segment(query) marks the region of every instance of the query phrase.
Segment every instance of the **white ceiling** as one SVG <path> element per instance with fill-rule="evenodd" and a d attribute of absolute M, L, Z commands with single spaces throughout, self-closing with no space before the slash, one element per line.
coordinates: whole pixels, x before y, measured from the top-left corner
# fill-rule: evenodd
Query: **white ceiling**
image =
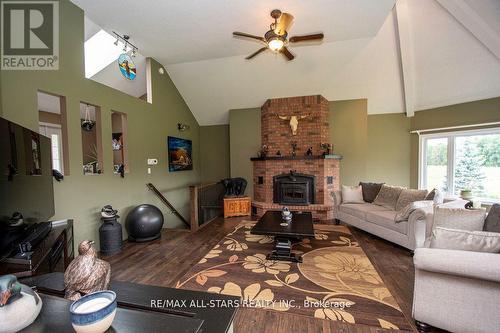
<path fill-rule="evenodd" d="M 164 65 L 247 54 L 253 52 L 259 44 L 248 41 L 234 40 L 231 33 L 236 30 L 263 36 L 268 29 L 271 22 L 270 11 L 276 8 L 292 13 L 296 18 L 291 30 L 291 35 L 322 31 L 325 33 L 325 42 L 354 39 L 374 36 L 393 5 L 395 0 L 310 0 L 306 1 L 268 0 L 211 0 L 207 1 L 191 0 L 174 1 L 156 0 L 141 1 L 131 0 L 71 0 L 85 10 L 87 16 L 108 32 L 112 30 L 131 36 L 131 42 L 138 46 L 143 54 L 154 57 Z"/>
<path fill-rule="evenodd" d="M 405 112 L 402 82 L 402 72 L 395 16 L 391 13 L 395 0 L 311 0 L 307 1 L 225 0 L 200 1 L 196 0 L 170 1 L 151 0 L 146 3 L 130 0 L 74 0 L 94 22 L 108 30 L 131 35 L 131 41 L 139 47 L 142 54 L 153 57 L 163 64 L 201 126 L 228 123 L 228 109 L 261 106 L 267 98 L 315 94 L 321 94 L 330 100 L 367 98 L 369 114 Z M 500 96 L 500 60 L 443 7 L 434 0 L 397 0 L 408 2 L 408 17 L 404 23 L 410 30 L 407 41 L 411 46 L 411 65 L 405 74 L 406 79 L 412 79 L 413 106 L 415 110 L 492 97 Z M 270 23 L 269 10 L 279 8 L 295 15 L 295 21 L 291 29 L 291 36 L 321 31 L 325 33 L 325 41 L 319 45 L 297 46 L 290 49 L 297 56 L 294 61 L 288 62 L 268 51 L 247 62 L 244 57 L 259 48 L 259 43 L 233 38 L 230 34 L 235 30 L 261 35 L 267 30 Z M 493 31 L 499 24 L 500 0 L 481 0 L 481 6 L 471 0 L 454 0 L 468 3 Z"/>

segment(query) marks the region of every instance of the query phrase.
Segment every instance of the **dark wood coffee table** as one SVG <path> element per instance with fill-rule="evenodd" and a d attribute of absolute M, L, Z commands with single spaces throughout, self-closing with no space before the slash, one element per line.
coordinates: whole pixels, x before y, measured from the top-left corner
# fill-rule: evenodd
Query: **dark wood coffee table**
<path fill-rule="evenodd" d="M 267 255 L 267 259 L 274 260 L 278 260 L 296 262 L 302 262 L 302 257 L 291 252 L 293 244 L 299 242 L 305 238 L 314 238 L 314 233 L 312 215 L 310 212 L 293 212 L 293 217 L 291 222 L 286 225 L 282 225 L 284 222 L 281 215 L 281 211 L 267 211 L 259 220 L 251 230 L 251 234 L 273 236 L 275 240 L 275 246 L 273 251 Z"/>

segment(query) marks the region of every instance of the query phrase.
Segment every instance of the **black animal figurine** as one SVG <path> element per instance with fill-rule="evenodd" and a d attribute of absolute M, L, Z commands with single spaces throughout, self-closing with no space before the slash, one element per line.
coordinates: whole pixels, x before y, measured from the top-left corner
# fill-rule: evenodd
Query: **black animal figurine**
<path fill-rule="evenodd" d="M 309 147 L 306 152 L 307 157 L 308 156 L 312 156 L 313 154 L 313 148 L 311 147 Z"/>
<path fill-rule="evenodd" d="M 226 197 L 232 197 L 237 196 L 235 197 L 243 196 L 247 185 L 247 181 L 243 178 L 239 177 L 235 178 L 228 178 L 224 179 L 221 181 L 225 188 L 226 189 L 225 194 Z"/>

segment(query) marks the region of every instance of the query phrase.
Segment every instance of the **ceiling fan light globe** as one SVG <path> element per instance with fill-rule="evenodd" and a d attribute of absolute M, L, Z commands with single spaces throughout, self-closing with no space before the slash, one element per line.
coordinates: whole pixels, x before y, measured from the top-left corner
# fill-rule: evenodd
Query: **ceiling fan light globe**
<path fill-rule="evenodd" d="M 268 43 L 268 45 L 271 50 L 276 52 L 280 50 L 284 45 L 284 41 L 278 38 L 277 38 L 270 40 Z"/>

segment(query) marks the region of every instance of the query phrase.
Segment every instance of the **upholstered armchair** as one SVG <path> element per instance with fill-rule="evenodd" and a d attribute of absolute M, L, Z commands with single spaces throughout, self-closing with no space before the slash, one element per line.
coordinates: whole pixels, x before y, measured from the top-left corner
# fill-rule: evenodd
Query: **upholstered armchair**
<path fill-rule="evenodd" d="M 415 275 L 415 283 L 413 303 L 413 317 L 416 321 L 419 332 L 428 332 L 431 326 L 454 332 L 489 333 L 500 332 L 500 254 L 427 248 L 417 248 L 414 255 Z"/>
<path fill-rule="evenodd" d="M 423 247 L 417 248 L 414 255 L 415 275 L 415 282 L 413 302 L 413 317 L 416 322 L 419 332 L 428 332 L 433 327 L 459 333 L 487 333 L 500 332 L 500 253 L 492 253 L 430 248 L 428 239 Z M 433 214 L 428 214 L 426 224 L 426 236 L 430 237 L 433 223 Z"/>

